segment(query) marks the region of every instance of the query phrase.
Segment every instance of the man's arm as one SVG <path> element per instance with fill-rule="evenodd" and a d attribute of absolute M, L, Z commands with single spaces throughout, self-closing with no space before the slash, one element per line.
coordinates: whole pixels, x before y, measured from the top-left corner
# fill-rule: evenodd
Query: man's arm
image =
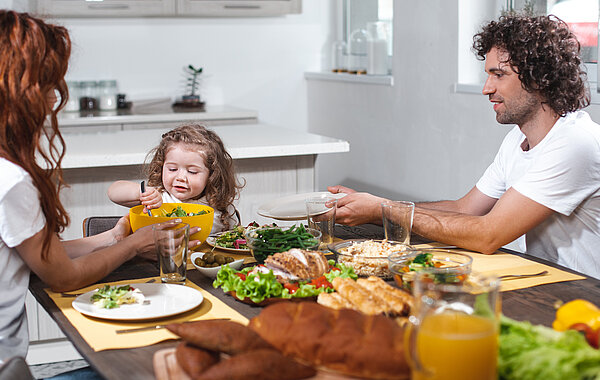
<path fill-rule="evenodd" d="M 453 211 L 442 211 L 434 208 L 416 207 L 413 223 L 413 232 L 433 240 L 488 254 L 492 253 L 504 245 L 514 240 L 542 222 L 551 215 L 554 211 L 522 195 L 511 187 L 497 202 L 493 202 L 493 206 L 490 211 L 482 215 L 470 215 Z M 461 205 L 471 211 L 480 211 L 485 208 L 486 201 L 476 193 L 472 195 L 476 201 Z M 472 189 L 467 196 L 473 192 Z"/>
<path fill-rule="evenodd" d="M 479 216 L 487 214 L 498 200 L 484 194 L 474 186 L 465 196 L 457 200 L 446 200 L 442 201 L 417 203 L 416 206 L 426 209 L 446 211 L 471 215 L 479 215 Z"/>

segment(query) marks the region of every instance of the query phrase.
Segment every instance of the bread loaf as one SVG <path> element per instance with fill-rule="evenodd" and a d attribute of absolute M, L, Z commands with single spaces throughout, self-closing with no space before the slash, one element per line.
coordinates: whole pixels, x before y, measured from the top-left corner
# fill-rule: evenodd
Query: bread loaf
<path fill-rule="evenodd" d="M 312 302 L 288 303 L 281 302 L 267 307 L 256 317 L 250 321 L 249 326 L 268 342 L 286 355 L 292 356 L 318 367 L 324 367 L 348 375 L 368 379 L 407 379 L 410 373 L 405 359 L 403 344 L 404 329 L 391 319 L 380 315 L 366 315 L 354 310 L 333 310 Z"/>
<path fill-rule="evenodd" d="M 272 348 L 272 346 L 259 337 L 255 332 L 240 323 L 224 320 L 203 320 L 199 321 L 177 324 L 171 324 L 166 326 L 167 329 L 197 347 L 212 351 L 226 353 L 231 355 L 255 349 L 268 348 Z"/>

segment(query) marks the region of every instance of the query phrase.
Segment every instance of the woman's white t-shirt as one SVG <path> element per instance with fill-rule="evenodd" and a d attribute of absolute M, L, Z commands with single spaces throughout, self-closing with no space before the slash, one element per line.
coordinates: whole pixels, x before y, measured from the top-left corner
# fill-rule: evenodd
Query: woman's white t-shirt
<path fill-rule="evenodd" d="M 0 217 L 0 364 L 13 356 L 26 356 L 29 341 L 25 305 L 25 298 L 28 290 L 30 271 L 14 247 L 41 231 L 45 224 L 45 219 L 40 206 L 38 189 L 33 185 L 31 178 L 27 172 L 19 166 L 7 160 L 0 158 Z"/>
<path fill-rule="evenodd" d="M 237 221 L 231 215 L 236 215 L 236 211 L 234 205 L 229 205 L 228 210 L 228 214 L 231 216 L 227 218 L 225 223 L 221 222 L 221 217 L 222 213 L 218 210 L 214 210 L 213 227 L 212 225 L 211 234 L 213 234 L 229 230 L 236 226 L 236 225 L 242 221 Z M 184 203 L 176 198 L 166 191 L 162 192 L 162 199 L 163 203 Z M 206 197 L 203 197 L 197 200 L 186 200 L 185 203 L 201 204 L 212 207 L 207 203 Z"/>
<path fill-rule="evenodd" d="M 498 199 L 511 187 L 526 197 L 555 211 L 549 218 L 525 234 L 525 251 L 529 254 L 554 262 L 596 278 L 600 278 L 600 189 L 600 125 L 594 123 L 585 111 L 577 111 L 560 118 L 540 143 L 528 151 L 524 151 L 521 147 L 525 137 L 518 127 L 511 130 L 505 138 L 493 162 L 476 185 L 479 190 L 490 197 Z"/>

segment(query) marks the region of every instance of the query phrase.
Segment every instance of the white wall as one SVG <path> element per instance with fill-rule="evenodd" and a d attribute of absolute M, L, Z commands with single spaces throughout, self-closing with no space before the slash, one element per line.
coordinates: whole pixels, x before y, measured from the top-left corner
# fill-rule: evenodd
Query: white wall
<path fill-rule="evenodd" d="M 116 79 L 122 92 L 132 99 L 166 96 L 175 97 L 183 94 L 183 66 L 191 65 L 204 67 L 201 94 L 208 104 L 224 104 L 258 111 L 261 121 L 298 130 L 306 130 L 306 89 L 303 72 L 321 68 L 321 53 L 329 32 L 330 2 L 318 0 L 304 0 L 302 13 L 278 17 L 244 18 L 133 18 L 91 19 L 63 18 L 55 20 L 69 29 L 73 43 L 73 52 L 67 79 L 74 80 L 97 79 Z M 12 6 L 17 10 L 24 0 L 14 0 Z M 1 0 L 0 6 L 7 6 L 7 0 Z"/>
<path fill-rule="evenodd" d="M 346 154 L 318 156 L 317 186 L 323 190 L 327 185 L 340 183 L 358 189 L 397 199 L 416 200 L 455 199 L 465 194 L 475 183 L 492 160 L 504 136 L 511 128 L 496 123 L 492 106 L 484 95 L 455 93 L 453 87 L 458 79 L 458 0 L 430 0 L 426 1 L 394 1 L 394 87 L 376 85 L 309 80 L 308 85 L 308 119 L 309 131 L 330 136 L 342 137 L 350 142 L 350 152 Z M 587 110 L 595 121 L 600 122 L 600 107 L 591 105 Z"/>

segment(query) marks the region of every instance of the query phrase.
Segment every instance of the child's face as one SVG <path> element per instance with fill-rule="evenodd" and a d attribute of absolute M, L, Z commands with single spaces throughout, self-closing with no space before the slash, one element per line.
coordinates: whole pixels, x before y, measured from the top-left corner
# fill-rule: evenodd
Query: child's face
<path fill-rule="evenodd" d="M 162 172 L 162 179 L 165 189 L 173 196 L 181 201 L 185 201 L 198 196 L 204 191 L 210 173 L 205 163 L 204 155 L 183 144 L 176 144 L 168 149 L 166 154 Z"/>

